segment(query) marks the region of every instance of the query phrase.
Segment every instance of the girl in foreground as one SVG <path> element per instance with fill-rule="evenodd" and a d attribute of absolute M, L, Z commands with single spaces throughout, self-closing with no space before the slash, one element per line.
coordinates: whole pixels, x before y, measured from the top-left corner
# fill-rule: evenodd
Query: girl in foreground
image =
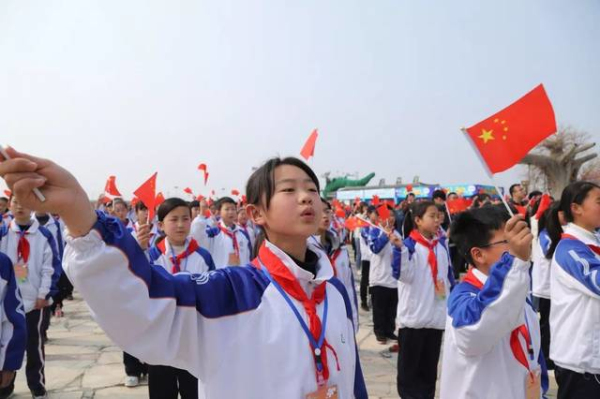
<path fill-rule="evenodd" d="M 334 277 L 330 262 L 322 252 L 307 245 L 307 238 L 316 232 L 321 214 L 318 179 L 308 166 L 296 158 L 271 159 L 253 173 L 247 184 L 247 212 L 250 219 L 264 230 L 266 239 L 253 263 L 244 267 L 224 268 L 210 273 L 169 275 L 149 264 L 141 248 L 116 220 L 94 212 L 87 196 L 77 181 L 69 172 L 50 161 L 7 150 L 12 159 L 0 163 L 0 174 L 21 201 L 32 209 L 60 214 L 69 229 L 64 262 L 66 272 L 95 314 L 97 321 L 112 339 L 125 350 L 149 363 L 167 365 L 187 370 L 199 379 L 199 398 L 366 398 L 367 394 L 357 353 L 348 295 L 342 284 Z M 33 188 L 40 188 L 47 200 L 41 203 L 34 194 Z"/>

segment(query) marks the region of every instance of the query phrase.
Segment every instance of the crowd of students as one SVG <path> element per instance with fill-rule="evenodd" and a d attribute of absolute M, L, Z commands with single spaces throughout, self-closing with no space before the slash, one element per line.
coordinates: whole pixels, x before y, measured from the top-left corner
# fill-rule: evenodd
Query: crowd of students
<path fill-rule="evenodd" d="M 123 350 L 129 387 L 148 373 L 150 398 L 366 398 L 367 394 L 355 338 L 360 308 L 373 311 L 373 331 L 377 340 L 398 352 L 397 387 L 400 398 L 434 398 L 440 360 L 440 394 L 442 398 L 543 398 L 548 388 L 547 367 L 554 368 L 559 398 L 600 398 L 600 186 L 587 182 L 572 182 L 556 201 L 535 192 L 528 196 L 520 185 L 511 186 L 509 205 L 516 216 L 511 216 L 497 198 L 479 194 L 470 209 L 451 214 L 446 202 L 457 194 L 436 191 L 431 198 L 417 200 L 413 195 L 396 207 L 358 202 L 349 206 L 321 198 L 318 178 L 310 168 L 297 158 L 273 158 L 254 171 L 247 182 L 245 203 L 224 196 L 212 204 L 169 197 L 157 208 L 155 220 L 149 220 L 147 208 L 140 201 L 132 208 L 120 198 L 95 211 L 75 178 L 56 163 L 9 150 L 15 159 L 0 163 L 0 174 L 15 193 L 13 216 L 0 247 L 9 257 L 0 259 L 0 274 L 9 293 L 3 297 L 6 319 L 15 338 L 4 357 L 2 381 L 19 367 L 26 345 L 18 340 L 20 330 L 39 329 L 61 269 L 55 237 L 40 226 L 36 215 L 57 214 L 66 226 L 63 265 L 68 276 L 93 311 L 97 322 Z M 27 341 L 28 383 L 35 394 L 40 357 L 33 353 L 40 345 L 37 334 Z M 359 296 L 349 249 L 352 245 L 361 276 Z M 24 261 L 23 236 L 30 241 L 31 255 Z M 41 203 L 31 189 L 40 187 L 47 199 Z"/>

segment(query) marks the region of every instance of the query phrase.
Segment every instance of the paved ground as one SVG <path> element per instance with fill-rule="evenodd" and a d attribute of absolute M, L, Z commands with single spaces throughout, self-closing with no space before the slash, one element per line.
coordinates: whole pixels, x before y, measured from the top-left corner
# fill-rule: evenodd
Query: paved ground
<path fill-rule="evenodd" d="M 124 373 L 122 362 L 122 353 L 106 336 L 92 319 L 85 304 L 76 293 L 75 300 L 66 302 L 65 317 L 61 319 L 53 319 L 49 334 L 50 340 L 46 347 L 46 367 L 47 385 L 51 398 L 62 399 L 114 398 L 148 398 L 147 385 L 134 388 L 123 387 Z M 396 356 L 389 353 L 386 346 L 378 344 L 373 335 L 370 314 L 361 312 L 361 322 L 357 340 L 359 344 L 361 361 L 369 393 L 371 398 L 397 398 L 395 383 L 396 367 Z M 14 398 L 30 398 L 23 372 L 18 372 Z"/>

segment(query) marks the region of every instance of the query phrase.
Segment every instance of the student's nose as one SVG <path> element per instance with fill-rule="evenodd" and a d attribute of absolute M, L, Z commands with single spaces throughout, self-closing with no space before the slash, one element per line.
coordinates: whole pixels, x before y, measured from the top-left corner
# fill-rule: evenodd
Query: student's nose
<path fill-rule="evenodd" d="M 301 190 L 300 198 L 300 202 L 303 204 L 312 204 L 313 202 L 312 195 L 310 194 L 312 193 L 307 190 Z"/>

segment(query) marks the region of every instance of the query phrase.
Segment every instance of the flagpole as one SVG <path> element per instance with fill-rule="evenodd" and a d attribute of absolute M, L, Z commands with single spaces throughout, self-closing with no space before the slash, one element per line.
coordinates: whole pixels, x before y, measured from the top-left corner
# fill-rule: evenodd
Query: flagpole
<path fill-rule="evenodd" d="M 452 223 L 452 218 L 446 201 L 444 201 L 445 208 L 448 215 L 449 221 L 449 223 Z"/>
<path fill-rule="evenodd" d="M 502 194 L 494 178 L 494 176 L 489 169 L 487 165 L 481 156 L 479 151 L 476 146 L 473 142 L 465 127 L 462 127 L 461 130 L 465 135 L 466 138 L 473 148 L 484 169 L 489 177 L 492 184 L 496 190 L 507 210 L 512 217 L 514 214 L 509 205 Z"/>

